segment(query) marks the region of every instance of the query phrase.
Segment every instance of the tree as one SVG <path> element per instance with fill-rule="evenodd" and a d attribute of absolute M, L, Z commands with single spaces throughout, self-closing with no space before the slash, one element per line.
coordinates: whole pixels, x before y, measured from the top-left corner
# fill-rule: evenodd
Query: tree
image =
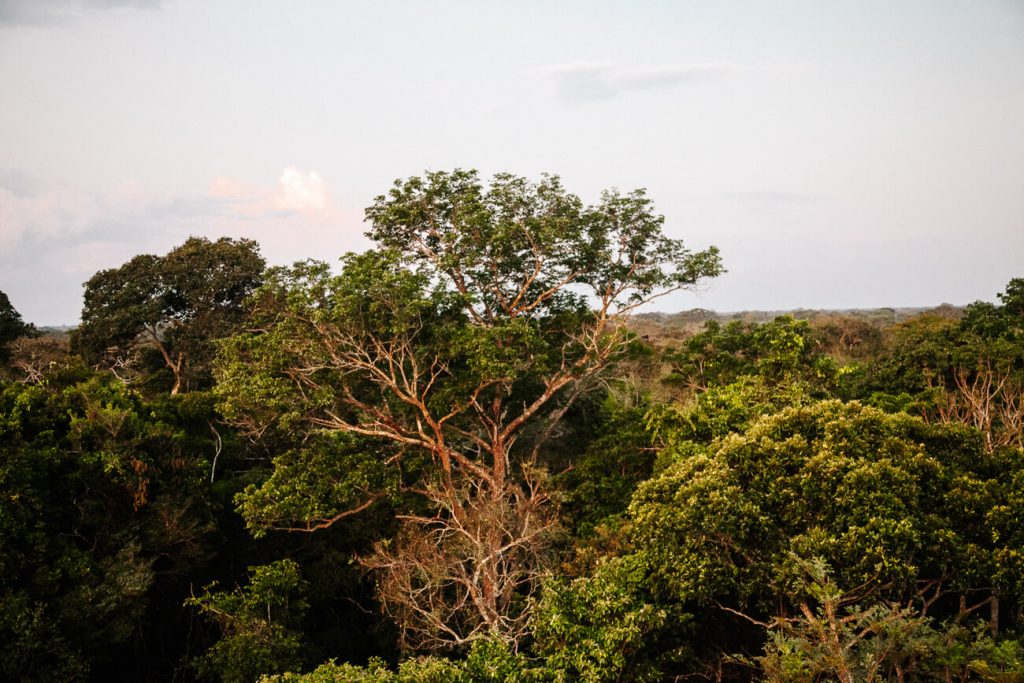
<path fill-rule="evenodd" d="M 6 363 L 10 355 L 8 345 L 18 338 L 30 334 L 34 331 L 33 326 L 24 323 L 21 316 L 13 306 L 5 293 L 0 290 L 0 363 Z"/>
<path fill-rule="evenodd" d="M 598 565 L 590 575 L 569 581 L 554 577 L 546 583 L 534 623 L 535 653 L 542 655 L 554 681 L 583 681 L 590 683 L 605 681 L 639 682 L 664 680 L 660 667 L 679 653 L 662 637 L 668 625 L 678 627 L 688 619 L 671 605 L 657 603 L 647 594 L 648 572 L 642 558 L 636 555 L 622 557 L 613 557 Z"/>
<path fill-rule="evenodd" d="M 663 221 L 643 192 L 605 192 L 597 205 L 586 206 L 550 175 L 535 183 L 507 174 L 496 175 L 486 187 L 474 172 L 457 170 L 401 180 L 366 211 L 377 250 L 344 257 L 340 276 L 318 263 L 274 272 L 253 300 L 247 332 L 226 342 L 219 364 L 219 391 L 224 415 L 256 437 L 305 432 L 315 441 L 324 431 L 350 434 L 388 476 L 391 490 L 374 487 L 365 466 L 349 469 L 342 451 L 331 479 L 333 508 L 279 521 L 305 531 L 329 526 L 400 490 L 418 494 L 397 538 L 379 545 L 366 564 L 377 572 L 383 607 L 399 621 L 407 644 L 441 649 L 487 636 L 515 643 L 527 629 L 526 603 L 546 565 L 545 538 L 555 522 L 543 466 L 546 446 L 574 401 L 620 358 L 629 338 L 621 322 L 639 305 L 722 272 L 717 249 L 692 252 L 662 233 Z M 275 491 L 252 487 L 240 500 L 294 495 L 296 488 L 273 478 Z"/>
<path fill-rule="evenodd" d="M 550 680 L 545 671 L 533 669 L 521 655 L 510 652 L 504 644 L 483 640 L 474 643 L 462 660 L 454 660 L 434 656 L 405 659 L 399 663 L 396 670 L 389 670 L 384 660 L 372 657 L 365 667 L 329 662 L 306 674 L 289 673 L 261 678 L 261 683 L 521 683 Z"/>
<path fill-rule="evenodd" d="M 814 333 L 822 348 L 831 356 L 841 363 L 856 361 L 869 360 L 878 356 L 882 352 L 884 342 L 881 324 L 859 317 L 843 315 L 828 315 L 813 322 Z"/>
<path fill-rule="evenodd" d="M 186 602 L 218 627 L 224 636 L 197 660 L 200 675 L 218 678 L 225 683 L 249 683 L 262 675 L 274 673 L 301 665 L 301 634 L 295 629 L 308 605 L 301 597 L 305 587 L 298 565 L 287 558 L 268 565 L 249 567 L 249 585 L 229 591 L 215 591 L 216 583 L 208 585 L 200 596 L 192 596 Z"/>
<path fill-rule="evenodd" d="M 795 574 L 807 573 L 792 557 L 820 558 L 834 568 L 836 585 L 858 588 L 860 608 L 913 604 L 915 617 L 946 618 L 958 624 L 985 613 L 992 630 L 1016 623 L 1000 607 L 1000 600 L 1018 606 L 1024 593 L 1021 569 L 1024 540 L 1014 513 L 1021 497 L 1018 488 L 1024 472 L 1018 452 L 989 456 L 979 433 L 960 425 L 931 425 L 904 414 L 891 415 L 857 404 L 829 401 L 787 409 L 757 421 L 744 432 L 716 440 L 707 448 L 677 443 L 662 458 L 665 469 L 639 487 L 629 510 L 637 552 L 650 564 L 652 590 L 682 603 L 699 618 L 703 631 L 713 620 L 741 614 L 766 622 L 804 612 L 789 592 Z M 800 627 L 815 627 L 810 616 Z"/>
<path fill-rule="evenodd" d="M 1007 447 L 1021 448 L 1024 444 L 1024 305 L 1024 279 L 1010 280 L 1004 292 L 998 295 L 1002 305 L 976 301 L 965 308 L 962 319 L 956 321 L 925 314 L 895 328 L 889 352 L 869 369 L 860 388 L 861 397 L 880 403 L 903 403 L 908 411 L 918 412 L 930 422 L 969 424 L 985 434 L 988 452 Z"/>
<path fill-rule="evenodd" d="M 872 586 L 862 590 L 845 591 L 834 583 L 829 566 L 818 558 L 806 560 L 793 556 L 797 574 L 785 597 L 797 607 L 792 616 L 777 616 L 769 623 L 761 623 L 769 635 L 763 656 L 755 658 L 766 680 L 780 683 L 832 679 L 851 683 L 855 681 L 958 680 L 1019 680 L 1024 668 L 1019 657 L 1020 645 L 1012 639 L 998 643 L 978 628 L 969 629 L 955 623 L 937 623 L 922 614 L 915 603 L 897 604 L 871 601 Z"/>
<path fill-rule="evenodd" d="M 833 384 L 837 373 L 835 361 L 824 352 L 809 323 L 805 320 L 796 320 L 789 316 L 779 316 L 769 323 L 757 324 L 736 320 L 723 327 L 716 321 L 707 321 L 703 331 L 687 339 L 679 349 L 665 354 L 673 370 L 665 382 L 696 392 L 731 383 L 744 376 L 760 376 L 770 386 L 801 382 L 821 393 Z"/>
<path fill-rule="evenodd" d="M 139 255 L 117 268 L 100 271 L 86 283 L 81 324 L 73 338 L 73 347 L 91 362 L 114 368 L 137 365 L 140 351 L 148 348 L 157 351 L 163 364 L 173 375 L 171 394 L 208 382 L 209 365 L 214 354 L 212 340 L 229 334 L 242 316 L 242 302 L 260 284 L 265 264 L 254 241 L 222 238 L 216 242 L 194 236 L 165 256 Z"/>
<path fill-rule="evenodd" d="M 25 383 L 37 383 L 43 381 L 47 373 L 70 362 L 69 341 L 66 334 L 58 333 L 47 333 L 39 335 L 22 336 L 10 343 L 8 363 L 12 376 L 19 381 Z"/>

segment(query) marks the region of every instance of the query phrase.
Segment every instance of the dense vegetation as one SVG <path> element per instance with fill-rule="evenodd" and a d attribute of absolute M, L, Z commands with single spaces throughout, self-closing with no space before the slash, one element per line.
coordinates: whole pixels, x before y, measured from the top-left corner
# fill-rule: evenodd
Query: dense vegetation
<path fill-rule="evenodd" d="M 314 260 L 268 270 L 253 241 L 191 239 L 164 256 L 141 255 L 86 282 L 82 324 L 69 337 L 35 330 L 0 292 L 0 658 L 2 680 L 411 681 L 742 681 L 1024 681 L 1024 279 L 1011 280 L 997 302 L 907 314 L 720 319 L 680 327 L 668 316 L 632 317 L 639 306 L 723 272 L 716 249 L 692 251 L 662 233 L 662 219 L 642 192 L 609 192 L 589 207 L 548 176 L 535 183 L 503 174 L 484 184 L 473 172 L 457 171 L 401 180 L 366 211 L 375 249 L 342 257 L 339 270 Z"/>

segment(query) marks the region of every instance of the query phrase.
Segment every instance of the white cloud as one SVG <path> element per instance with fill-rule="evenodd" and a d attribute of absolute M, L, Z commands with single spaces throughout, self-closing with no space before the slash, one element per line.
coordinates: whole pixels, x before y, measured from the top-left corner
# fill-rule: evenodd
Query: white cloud
<path fill-rule="evenodd" d="M 324 181 L 320 175 L 314 171 L 305 173 L 292 166 L 288 166 L 281 173 L 276 187 L 253 185 L 231 177 L 217 176 L 210 185 L 210 195 L 214 198 L 223 200 L 230 204 L 232 211 L 238 215 L 252 218 L 269 215 L 286 215 L 294 213 L 313 214 L 330 209 Z"/>
<path fill-rule="evenodd" d="M 157 195 L 136 180 L 126 180 L 104 191 L 92 192 L 57 184 L 49 184 L 13 169 L 0 169 L 0 265 L 10 267 L 35 252 L 87 242 L 119 242 L 131 235 L 159 240 L 161 235 L 202 234 L 234 234 L 273 239 L 277 236 L 316 233 L 322 238 L 341 223 L 348 225 L 359 220 L 331 206 L 323 178 L 314 171 L 304 172 L 291 165 L 281 172 L 276 185 L 251 185 L 229 177 L 216 177 L 206 193 L 170 197 Z"/>
<path fill-rule="evenodd" d="M 298 211 L 323 209 L 327 205 L 323 180 L 317 173 L 312 171 L 304 175 L 293 166 L 289 166 L 281 173 L 279 181 L 280 185 L 277 201 L 281 209 Z"/>
<path fill-rule="evenodd" d="M 63 247 L 85 240 L 96 240 L 99 235 L 151 231 L 157 227 L 176 223 L 180 224 L 225 212 L 224 203 L 208 197 L 162 197 L 155 194 L 137 179 L 127 179 L 108 189 L 96 192 L 60 184 L 49 183 L 14 169 L 0 169 L 0 265 L 20 261 L 28 252 L 51 247 L 59 243 Z"/>

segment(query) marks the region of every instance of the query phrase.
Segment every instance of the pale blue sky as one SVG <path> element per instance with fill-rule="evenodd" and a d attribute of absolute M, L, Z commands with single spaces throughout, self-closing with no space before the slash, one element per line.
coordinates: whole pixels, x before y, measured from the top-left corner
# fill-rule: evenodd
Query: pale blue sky
<path fill-rule="evenodd" d="M 469 2 L 301 2 L 157 0 L 0 0 L 0 285 L 27 320 L 42 324 L 73 323 L 81 310 L 81 284 L 98 269 L 118 265 L 139 252 L 163 253 L 192 234 L 254 237 L 275 264 L 310 256 L 332 261 L 344 251 L 364 249 L 362 210 L 397 177 L 459 166 L 523 174 L 558 173 L 568 188 L 591 202 L 604 187 L 647 187 L 671 233 L 695 249 L 718 244 L 729 272 L 701 290 L 660 301 L 662 311 L 701 307 L 721 310 L 923 305 L 992 300 L 1011 277 L 1024 276 L 1024 3 L 1005 0 L 962 2 Z"/>

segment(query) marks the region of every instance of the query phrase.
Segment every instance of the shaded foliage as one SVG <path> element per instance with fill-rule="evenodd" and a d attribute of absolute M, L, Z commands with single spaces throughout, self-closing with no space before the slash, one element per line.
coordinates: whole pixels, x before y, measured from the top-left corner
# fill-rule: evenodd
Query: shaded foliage
<path fill-rule="evenodd" d="M 244 683 L 255 680 L 261 674 L 278 672 L 301 665 L 301 635 L 297 629 L 308 606 L 301 596 L 305 589 L 298 566 L 294 561 L 286 559 L 262 566 L 249 567 L 249 585 L 229 591 L 216 591 L 216 583 L 209 584 L 201 594 L 187 600 L 185 604 L 194 607 L 208 620 L 216 624 L 221 633 L 220 639 L 197 660 L 197 668 L 201 676 L 232 683 Z"/>
<path fill-rule="evenodd" d="M 17 338 L 34 334 L 34 327 L 24 322 L 21 316 L 11 303 L 8 296 L 0 290 L 0 364 L 8 362 L 10 355 L 9 345 Z"/>
<path fill-rule="evenodd" d="M 115 655 L 135 638 L 160 637 L 161 627 L 146 628 L 140 620 L 152 602 L 165 604 L 154 592 L 156 585 L 169 586 L 200 566 L 208 558 L 205 538 L 211 531 L 211 518 L 198 499 L 210 449 L 208 440 L 188 435 L 190 423 L 202 407 L 181 402 L 148 403 L 112 377 L 80 370 L 74 381 L 58 385 L 55 377 L 41 387 L 7 383 L 0 391 L 0 460 L 0 587 L 3 640 L 9 644 L 0 657 L 0 672 L 27 680 L 75 679 L 127 663 Z"/>

